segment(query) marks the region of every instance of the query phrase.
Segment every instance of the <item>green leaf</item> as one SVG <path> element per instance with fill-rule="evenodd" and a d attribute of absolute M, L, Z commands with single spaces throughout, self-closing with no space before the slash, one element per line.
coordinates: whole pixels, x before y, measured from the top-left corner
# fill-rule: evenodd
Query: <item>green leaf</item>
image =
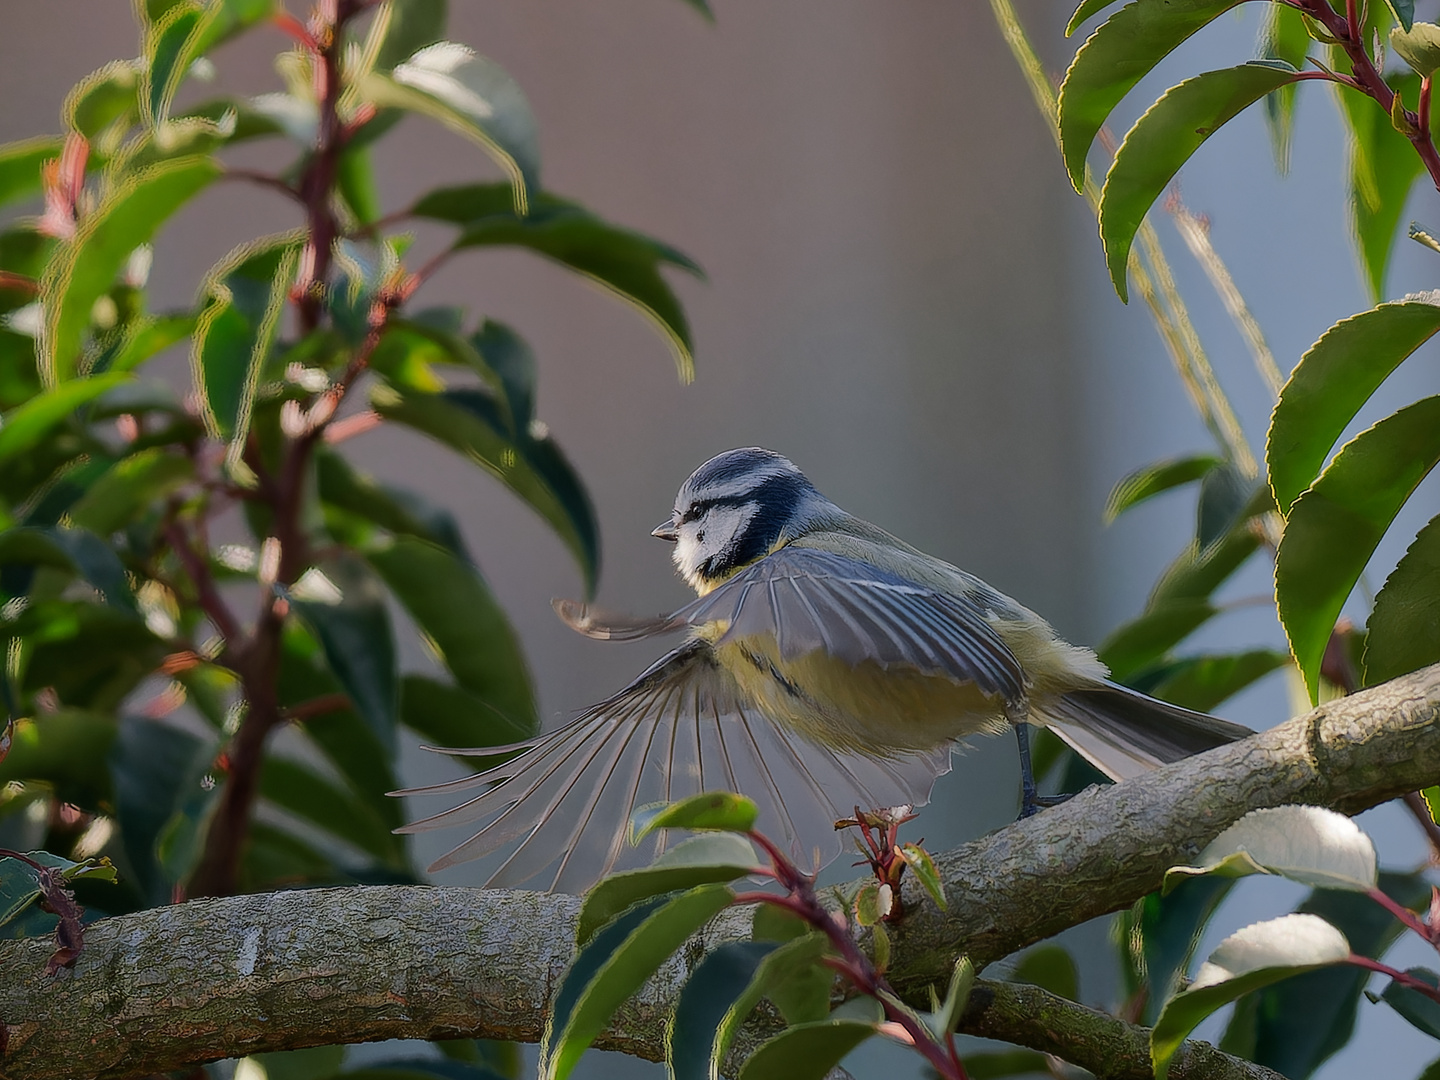
<path fill-rule="evenodd" d="M 1099 209 L 1100 231 L 1111 279 L 1121 300 L 1128 302 L 1127 263 L 1133 239 L 1151 206 L 1179 169 L 1210 136 L 1232 118 L 1265 95 L 1296 79 L 1296 72 L 1287 65 L 1251 62 L 1231 68 L 1208 72 L 1185 81 L 1167 91 L 1132 127 L 1118 150 L 1106 178 Z"/>
<path fill-rule="evenodd" d="M 427 45 L 396 66 L 390 73 L 372 72 L 360 82 L 362 96 L 377 105 L 400 108 L 431 117 L 457 133 L 479 144 L 505 172 L 510 182 L 515 213 L 525 214 L 531 192 L 539 190 L 540 163 L 536 124 L 528 103 L 517 83 L 494 62 L 463 45 L 448 40 Z"/>
<path fill-rule="evenodd" d="M 767 941 L 726 942 L 705 955 L 682 989 L 667 1029 L 667 1056 L 672 1080 L 712 1080 L 712 1063 L 723 1056 L 724 1049 L 716 1046 L 727 1015 L 747 993 L 762 962 L 779 947 L 778 943 Z"/>
<path fill-rule="evenodd" d="M 1064 78 L 1058 97 L 1059 132 L 1065 165 L 1077 192 L 1083 189 L 1086 158 L 1093 141 L 1113 109 L 1143 77 L 1183 41 L 1243 0 L 1135 0 L 1110 17 L 1079 49 Z M 1067 34 L 1106 3 L 1083 5 L 1071 22 Z"/>
<path fill-rule="evenodd" d="M 573 470 L 548 434 L 511 439 L 507 417 L 494 398 L 480 390 L 453 390 L 438 394 L 410 392 L 377 385 L 372 391 L 372 404 L 381 415 L 435 438 L 491 472 L 549 522 L 580 564 L 589 591 L 598 573 L 598 530 L 591 505 Z"/>
<path fill-rule="evenodd" d="M 328 666 L 367 725 L 388 751 L 393 752 L 395 725 L 398 719 L 398 676 L 395 643 L 380 581 L 358 560 L 348 555 L 335 558 L 311 569 L 288 591 L 292 608 L 306 622 L 321 643 Z"/>
<path fill-rule="evenodd" d="M 383 212 L 368 149 L 363 146 L 347 145 L 340 153 L 337 163 L 337 186 L 344 201 L 359 222 L 368 225 L 379 220 Z"/>
<path fill-rule="evenodd" d="M 742 833 L 752 831 L 758 814 L 757 804 L 744 796 L 726 792 L 708 792 L 667 804 L 655 804 L 637 809 L 631 817 L 631 842 L 636 844 L 648 834 L 658 829 L 678 828 L 692 830 L 715 830 Z"/>
<path fill-rule="evenodd" d="M 0 783 L 39 781 L 49 786 L 56 798 L 88 810 L 98 810 L 112 799 L 107 757 L 116 733 L 115 719 L 111 715 L 73 710 L 62 711 L 16 721 L 9 753 L 0 763 Z"/>
<path fill-rule="evenodd" d="M 1384 295 L 1385 277 L 1407 197 L 1416 179 L 1424 173 L 1424 166 L 1411 143 L 1395 128 L 1390 116 L 1371 99 L 1359 93 L 1337 87 L 1342 116 L 1350 130 L 1349 181 L 1353 225 L 1365 278 L 1373 298 L 1378 301 Z M 1388 79 L 1402 99 L 1417 100 L 1419 86 L 1414 76 L 1392 76 Z"/>
<path fill-rule="evenodd" d="M 1212 469 L 1202 478 L 1197 506 L 1196 539 L 1202 550 L 1226 535 L 1246 511 L 1256 486 L 1231 464 L 1226 462 Z"/>
<path fill-rule="evenodd" d="M 190 337 L 195 328 L 196 320 L 192 314 L 143 316 L 129 322 L 123 336 L 109 356 L 97 358 L 94 371 L 130 372 L 161 352 Z"/>
<path fill-rule="evenodd" d="M 1347 444 L 1321 476 L 1292 506 L 1276 558 L 1276 592 L 1280 616 L 1312 700 L 1317 696 L 1320 662 L 1341 609 L 1385 532 L 1414 489 L 1440 459 L 1440 395 L 1416 402 L 1385 418 Z"/>
<path fill-rule="evenodd" d="M 1199 480 L 1221 463 L 1221 459 L 1212 455 L 1194 455 L 1180 458 L 1173 458 L 1146 465 L 1122 478 L 1111 491 L 1103 513 L 1104 522 L 1109 525 L 1124 512 L 1158 494 Z"/>
<path fill-rule="evenodd" d="M 1405 30 L 1409 30 L 1413 24 L 1414 10 L 1414 0 L 1387 0 L 1387 4 L 1397 20 Z"/>
<path fill-rule="evenodd" d="M 1268 7 L 1260 37 L 1259 58 L 1282 61 L 1297 69 L 1304 67 L 1312 42 L 1303 14 L 1293 7 L 1271 3 Z M 1272 92 L 1266 99 L 1266 119 L 1277 168 L 1282 175 L 1288 172 L 1290 150 L 1298 85 L 1293 83 Z"/>
<path fill-rule="evenodd" d="M 144 109 L 146 123 L 157 128 L 168 118 L 169 106 L 194 56 L 192 42 L 198 40 L 206 14 L 198 4 L 188 2 L 175 5 L 147 34 L 145 53 L 146 64 L 142 75 L 140 100 Z"/>
<path fill-rule="evenodd" d="M 1384 304 L 1335 324 L 1305 353 L 1283 387 L 1271 421 L 1266 448 L 1267 467 L 1277 506 L 1286 514 L 1303 491 L 1313 483 L 1334 443 L 1383 381 L 1403 361 L 1440 330 L 1440 292 L 1417 295 L 1402 301 Z"/>
<path fill-rule="evenodd" d="M 1181 881 L 1168 893 L 1153 892 L 1137 904 L 1140 936 L 1140 957 L 1148 986 L 1143 1022 L 1153 1025 L 1165 1000 L 1173 994 L 1181 978 L 1189 968 L 1201 935 L 1220 903 L 1230 892 L 1235 880 L 1213 876 L 1191 878 Z"/>
<path fill-rule="evenodd" d="M 1183 707 L 1203 712 L 1211 712 L 1219 705 L 1264 676 L 1288 663 L 1288 654 L 1268 649 L 1258 649 L 1235 654 L 1203 655 L 1182 658 L 1166 668 L 1161 678 L 1143 688 L 1146 693 Z"/>
<path fill-rule="evenodd" d="M 326 1080 L 339 1074 L 346 1050 L 342 1045 L 331 1045 L 294 1050 L 254 1054 L 247 1059 L 265 1080 Z"/>
<path fill-rule="evenodd" d="M 22 565 L 32 566 L 43 565 L 57 568 L 76 574 L 91 584 L 109 605 L 131 612 L 135 611 L 135 603 L 123 565 L 113 549 L 102 539 L 86 529 L 55 527 L 19 527 L 0 531 L 0 572 L 7 566 Z"/>
<path fill-rule="evenodd" d="M 510 720 L 514 728 L 529 735 L 538 727 L 532 692 L 523 654 L 509 622 L 475 567 L 445 549 L 415 537 L 398 536 L 386 546 L 370 548 L 364 556 L 400 600 L 461 688 L 484 700 Z"/>
<path fill-rule="evenodd" d="M 821 1080 L 852 1050 L 878 1031 L 875 1025 L 861 1021 L 845 1019 L 828 1019 L 792 1027 L 763 1043 L 747 1061 L 740 1071 L 739 1080 Z"/>
<path fill-rule="evenodd" d="M 1422 794 L 1424 798 L 1432 820 L 1440 825 L 1440 786 L 1433 786 L 1423 789 Z"/>
<path fill-rule="evenodd" d="M 1065 36 L 1070 37 L 1085 21 L 1106 8 L 1115 4 L 1119 0 L 1083 0 L 1074 13 L 1066 27 Z"/>
<path fill-rule="evenodd" d="M 1079 975 L 1073 958 L 1064 947 L 1052 944 L 1035 947 L 1027 951 L 1016 964 L 1011 977 L 1013 981 L 1035 985 L 1061 997 L 1074 1001 L 1079 999 Z"/>
<path fill-rule="evenodd" d="M 616 1011 L 689 937 L 729 903 L 735 894 L 724 884 L 706 884 L 667 899 L 641 904 L 594 936 L 587 947 L 580 952 L 561 983 L 541 1050 L 540 1075 L 544 1080 L 565 1080 L 581 1056 Z"/>
<path fill-rule="evenodd" d="M 208 299 L 197 323 L 193 339 L 192 358 L 196 386 L 200 389 L 207 425 L 214 436 L 230 441 L 229 459 L 237 460 L 243 447 L 260 378 L 273 341 L 294 275 L 301 240 L 293 233 L 240 246 L 209 272 L 202 290 Z"/>
<path fill-rule="evenodd" d="M 67 418 L 80 406 L 96 398 L 130 378 L 127 373 L 109 373 L 75 380 L 48 390 L 0 416 L 0 465 L 34 448 L 57 425 Z"/>
<path fill-rule="evenodd" d="M 1419 22 L 1411 25 L 1392 28 L 1389 34 L 1390 47 L 1421 77 L 1431 76 L 1440 66 L 1440 27 L 1433 23 Z"/>
<path fill-rule="evenodd" d="M 152 508 L 155 503 L 194 479 L 193 463 L 188 456 L 171 452 L 166 447 L 153 447 L 121 459 L 95 481 L 70 510 L 70 517 L 75 525 L 107 537 L 124 527 L 137 515 Z"/>
<path fill-rule="evenodd" d="M 523 725 L 482 697 L 455 686 L 417 675 L 405 675 L 401 684 L 401 723 L 439 747 L 500 746 L 530 738 L 536 733 L 536 727 Z M 470 756 L 451 758 L 475 771 L 491 767 L 494 761 Z"/>
<path fill-rule="evenodd" d="M 259 793 L 263 798 L 299 818 L 323 829 L 369 854 L 384 865 L 403 869 L 406 863 L 403 841 L 391 832 L 391 823 L 377 815 L 365 801 L 298 760 L 270 754 L 262 766 Z"/>
<path fill-rule="evenodd" d="M 1116 680 L 1123 682 L 1153 663 L 1210 619 L 1219 610 L 1206 599 L 1179 599 L 1158 604 L 1137 618 L 1117 629 L 1103 642 L 1097 652 Z"/>
<path fill-rule="evenodd" d="M 48 383 L 68 382 L 75 375 L 82 345 L 95 303 L 109 290 L 135 247 L 150 242 L 162 224 L 181 206 L 219 176 L 220 165 L 205 157 L 189 157 L 163 162 L 124 180 L 95 210 L 84 217 L 74 239 L 61 248 L 42 281 L 40 298 L 47 316 L 46 331 L 42 338 L 41 366 Z"/>
<path fill-rule="evenodd" d="M 1367 627 L 1364 656 L 1364 686 L 1376 685 L 1433 663 L 1440 662 L 1440 515 L 1421 529 L 1375 599 Z"/>
<path fill-rule="evenodd" d="M 143 60 L 119 60 L 110 62 L 76 84 L 67 95 L 62 107 L 62 114 L 67 128 L 76 131 L 93 142 L 114 126 L 114 135 L 121 135 L 131 127 L 139 114 L 139 100 L 138 93 Z"/>
<path fill-rule="evenodd" d="M 458 524 L 451 513 L 433 504 L 417 493 L 383 484 L 353 468 L 341 454 L 318 446 L 316 452 L 318 491 L 323 504 L 363 519 L 394 535 L 413 536 L 443 547 L 459 558 L 469 560 Z M 345 536 L 345 542 L 361 546 L 359 538 Z M 341 528 L 336 522 L 331 528 L 332 534 Z"/>
<path fill-rule="evenodd" d="M 673 265 L 703 278 L 701 268 L 681 252 L 643 234 L 608 223 L 577 203 L 546 193 L 535 192 L 528 216 L 517 214 L 509 206 L 504 186 L 479 184 L 431 191 L 410 208 L 412 215 L 456 224 L 464 229 L 454 247 L 515 246 L 526 248 L 579 272 L 635 308 L 655 325 L 672 349 L 681 378 L 688 383 L 693 377 L 693 346 L 688 322 L 679 300 L 659 272 L 662 265 Z"/>
<path fill-rule="evenodd" d="M 59 601 L 33 604 L 11 623 L 0 623 L 0 638 L 28 637 L 33 647 L 24 670 L 23 688 L 31 691 L 50 686 L 66 705 L 102 711 L 115 708 L 158 665 L 168 650 L 167 644 L 151 632 L 135 615 L 124 609 L 85 602 Z"/>
<path fill-rule="evenodd" d="M 1402 985 L 1392 980 L 1381 995 L 1381 999 L 1419 1030 L 1434 1038 L 1440 1039 L 1440 1002 L 1414 988 Z M 1433 987 L 1440 987 L 1440 976 L 1426 968 L 1415 967 L 1407 969 L 1405 973 Z"/>
<path fill-rule="evenodd" d="M 758 863 L 753 847 L 744 837 L 727 833 L 717 833 L 688 838 L 656 859 L 649 867 L 610 875 L 598 883 L 586 896 L 580 912 L 576 934 L 577 944 L 583 947 L 600 928 L 637 901 L 677 890 L 714 882 L 729 882 L 752 873 Z"/>
<path fill-rule="evenodd" d="M 1350 947 L 1343 934 L 1323 919 L 1313 914 L 1294 914 L 1248 926 L 1225 939 L 1210 956 L 1188 988 L 1167 1001 L 1151 1034 L 1151 1057 L 1157 1080 L 1166 1080 L 1169 1064 L 1189 1033 L 1205 1017 L 1247 993 L 1296 974 L 1343 962 L 1350 956 Z"/>
<path fill-rule="evenodd" d="M 42 187 L 41 167 L 45 161 L 58 158 L 63 148 L 63 138 L 43 136 L 0 145 L 0 206 L 27 198 L 39 192 Z"/>
<path fill-rule="evenodd" d="M 1006 1077 L 1026 1077 L 1032 1074 L 1043 1075 L 1049 1070 L 1049 1062 L 1045 1055 L 1037 1051 L 1018 1049 L 964 1054 L 964 1062 L 967 1076 L 972 1080 L 999 1080 Z M 1114 0 L 1103 0 L 1108 3 Z"/>
<path fill-rule="evenodd" d="M 1352 819 L 1338 812 L 1314 806 L 1282 806 L 1251 811 L 1221 833 L 1200 852 L 1195 865 L 1171 867 L 1165 874 L 1166 891 L 1188 876 L 1217 873 L 1223 876 L 1243 876 L 1254 873 L 1276 874 L 1312 887 L 1367 892 L 1379 884 L 1374 844 Z"/>
<path fill-rule="evenodd" d="M 40 879 L 35 870 L 21 860 L 4 856 L 0 861 L 0 925 L 12 921 L 41 896 Z M 30 851 L 24 853 L 31 861 L 62 872 L 62 877 L 69 882 L 84 879 L 94 879 L 115 883 L 116 869 L 106 861 L 89 860 L 78 862 L 44 851 Z"/>
<path fill-rule="evenodd" d="M 346 1080 L 506 1080 L 505 1075 L 484 1066 L 461 1061 L 426 1058 L 410 1058 L 378 1061 L 361 1068 L 349 1068 L 339 1075 Z"/>
<path fill-rule="evenodd" d="M 377 56 L 376 65 L 381 71 L 388 71 L 421 49 L 444 40 L 447 20 L 447 0 L 392 0 L 390 22 Z"/>
<path fill-rule="evenodd" d="M 918 881 L 940 910 L 948 910 L 948 904 L 945 896 L 944 885 L 933 859 L 925 849 L 914 843 L 906 843 L 900 847 L 900 854 Z"/>
<path fill-rule="evenodd" d="M 259 892 L 294 887 L 297 882 L 332 884 L 350 880 L 340 874 L 326 857 L 309 844 L 292 834 L 260 821 L 252 822 L 249 841 L 240 870 L 240 892 Z"/>

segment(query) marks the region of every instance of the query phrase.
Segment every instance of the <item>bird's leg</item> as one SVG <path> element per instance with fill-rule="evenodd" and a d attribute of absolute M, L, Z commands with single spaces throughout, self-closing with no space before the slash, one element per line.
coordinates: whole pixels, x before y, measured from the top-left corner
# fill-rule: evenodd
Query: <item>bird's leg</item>
<path fill-rule="evenodd" d="M 1033 773 L 1028 732 L 1029 726 L 1028 722 L 1022 720 L 1013 724 L 1016 734 L 1019 751 L 1022 789 L 1022 803 L 1019 817 L 1023 819 L 1033 815 L 1041 808 L 1057 805 L 1067 800 L 1070 795 L 1041 796 L 1038 791 Z"/>

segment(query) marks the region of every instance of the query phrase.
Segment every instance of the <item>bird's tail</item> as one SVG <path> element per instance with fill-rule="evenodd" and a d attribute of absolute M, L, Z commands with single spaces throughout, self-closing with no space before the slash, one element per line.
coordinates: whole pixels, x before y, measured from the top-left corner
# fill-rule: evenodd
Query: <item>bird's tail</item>
<path fill-rule="evenodd" d="M 1032 704 L 1033 718 L 1051 729 L 1068 745 L 1106 775 L 1118 780 L 1254 734 L 1250 729 L 1198 712 L 1182 708 L 1108 681 Z"/>

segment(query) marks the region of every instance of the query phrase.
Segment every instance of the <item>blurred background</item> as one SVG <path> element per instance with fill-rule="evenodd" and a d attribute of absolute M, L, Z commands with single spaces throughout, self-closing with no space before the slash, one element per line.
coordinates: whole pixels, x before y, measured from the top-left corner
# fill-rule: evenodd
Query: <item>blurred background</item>
<path fill-rule="evenodd" d="M 678 247 L 704 266 L 708 281 L 676 280 L 695 334 L 698 379 L 681 386 L 664 342 L 621 304 L 525 252 L 473 253 L 454 261 L 416 300 L 458 304 L 511 325 L 534 346 L 540 370 L 538 411 L 580 471 L 598 511 L 603 540 L 599 604 L 643 614 L 669 609 L 687 599 L 664 545 L 648 537 L 690 470 L 718 450 L 757 443 L 788 455 L 838 504 L 973 572 L 1047 617 L 1066 638 L 1092 646 L 1140 610 L 1151 584 L 1193 533 L 1193 493 L 1165 495 L 1104 529 L 1100 509 L 1117 478 L 1158 457 L 1211 449 L 1141 303 L 1122 306 L 1107 281 L 1092 212 L 1070 189 L 1053 143 L 985 4 L 952 0 L 717 0 L 714 26 L 677 0 L 469 0 L 451 3 L 451 36 L 500 61 L 524 88 L 540 122 L 545 187 Z M 1228 125 L 1180 177 L 1187 205 L 1203 216 L 1285 371 L 1332 322 L 1370 306 L 1346 227 L 1343 136 L 1328 92 L 1302 88 L 1290 176 L 1278 176 L 1258 109 Z M 384 427 L 351 443 L 351 460 L 380 477 L 419 487 L 456 510 L 468 543 L 522 638 L 546 724 L 556 724 L 625 683 L 655 656 L 656 643 L 604 644 L 577 637 L 552 616 L 549 599 L 583 591 L 574 563 L 548 529 L 505 490 L 442 448 Z M 130 7 L 119 0 L 2 0 L 0 141 L 57 131 L 63 94 L 89 70 L 138 50 Z M 153 272 L 156 307 L 189 303 L 205 270 L 238 241 L 297 224 L 294 206 L 270 192 L 234 185 L 194 201 L 160 235 Z M 1019 779 L 1012 739 L 992 739 L 961 753 L 915 830 L 939 851 L 1013 819 Z M 1258 452 L 1272 400 L 1208 283 L 1158 208 L 1154 218 L 1213 361 Z M 474 147 L 411 117 L 375 159 L 384 205 L 398 208 L 423 190 L 493 170 Z M 1120 107 L 1117 130 L 1179 77 L 1253 56 L 1259 13 L 1243 11 L 1221 19 L 1177 52 Z M 1415 1075 L 1431 1053 L 1394 1012 L 1361 1004 L 1361 1035 L 1318 1073 L 1334 1079 L 1380 1061 L 1393 1076 Z M 1271 609 L 1248 602 L 1271 588 L 1259 559 L 1222 594 L 1238 606 L 1194 645 L 1284 644 Z M 252 94 L 280 88 L 269 60 L 286 42 L 265 28 L 216 52 L 217 90 Z M 1285 912 L 1300 891 L 1273 880 L 1241 888 L 1215 921 L 1215 941 L 1241 924 Z M 1404 813 L 1386 807 L 1365 816 L 1386 865 L 1411 867 L 1426 857 L 1421 835 Z M 1084 954 L 1084 998 L 1109 1004 L 1119 991 L 1105 924 L 1067 936 Z M 1018 6 L 1051 70 L 1062 71 L 1077 42 L 1062 38 L 1069 7 L 1035 1 Z M 1437 388 L 1433 349 L 1400 370 L 1361 417 L 1361 424 Z M 1284 679 L 1276 675 L 1226 705 L 1223 716 L 1263 729 L 1291 713 Z M 1435 255 L 1403 241 L 1394 258 L 1386 299 L 1435 285 Z M 1393 530 L 1404 539 L 1439 509 L 1434 478 Z M 403 767 L 412 781 L 450 775 L 451 764 L 408 747 Z M 866 1047 L 854 1070 L 918 1068 L 907 1055 Z M 595 1054 L 591 1075 L 650 1075 L 643 1062 Z M 1410 215 L 1440 226 L 1434 194 L 1420 185 Z M 444 883 L 479 883 L 488 871 L 474 863 L 443 874 Z M 263 141 L 232 156 L 239 164 L 275 161 Z M 432 833 L 415 845 L 422 865 L 449 844 Z M 1403 551 L 1403 539 L 1382 546 L 1378 582 Z M 183 354 L 160 362 L 177 379 L 189 379 Z M 406 646 L 411 667 L 429 663 L 413 633 Z"/>

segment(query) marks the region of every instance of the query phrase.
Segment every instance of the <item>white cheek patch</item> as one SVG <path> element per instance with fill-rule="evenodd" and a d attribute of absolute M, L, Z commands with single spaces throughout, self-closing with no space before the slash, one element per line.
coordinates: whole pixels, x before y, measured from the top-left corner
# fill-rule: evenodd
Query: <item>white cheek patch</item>
<path fill-rule="evenodd" d="M 693 586 L 696 569 L 701 560 L 694 534 L 688 530 L 682 530 L 672 549 L 672 559 L 681 576 Z"/>

